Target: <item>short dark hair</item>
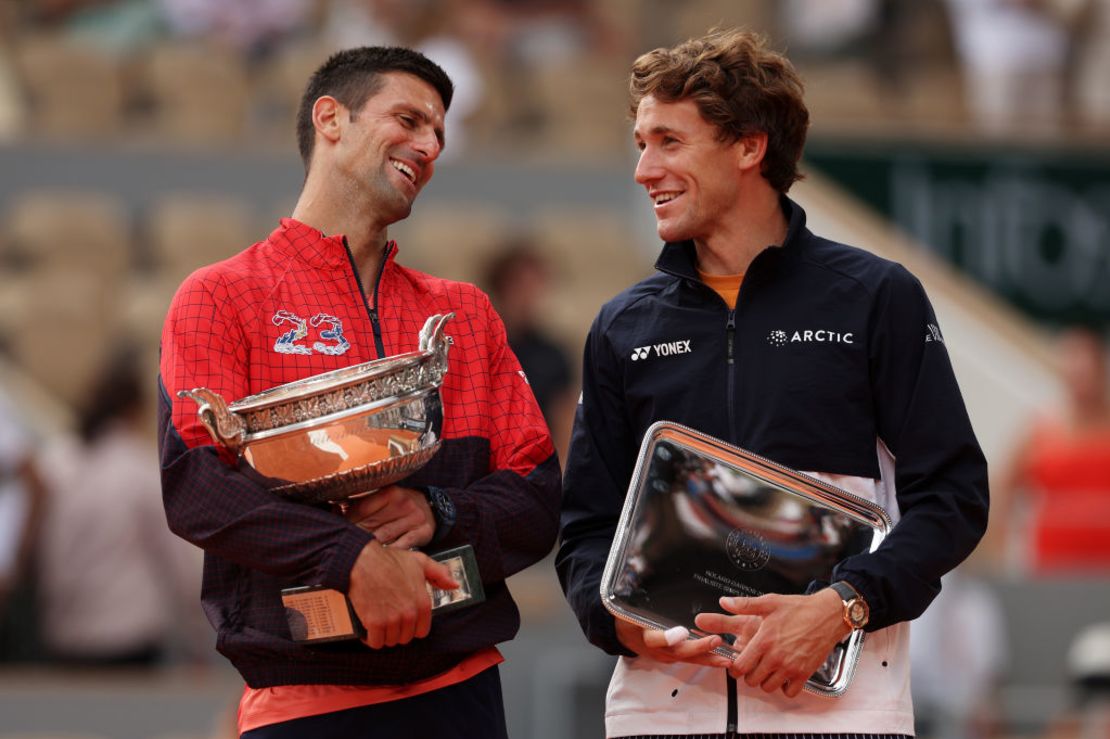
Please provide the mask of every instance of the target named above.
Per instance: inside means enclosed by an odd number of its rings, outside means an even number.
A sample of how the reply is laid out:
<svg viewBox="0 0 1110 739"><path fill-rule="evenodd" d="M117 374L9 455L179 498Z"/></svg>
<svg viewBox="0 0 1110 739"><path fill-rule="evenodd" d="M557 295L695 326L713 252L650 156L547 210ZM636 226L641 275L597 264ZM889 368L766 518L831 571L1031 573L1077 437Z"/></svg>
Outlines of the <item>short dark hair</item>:
<svg viewBox="0 0 1110 739"><path fill-rule="evenodd" d="M803 83L791 63L782 55L768 48L766 39L762 35L742 29L714 30L703 37L689 40L672 48L660 48L642 55L634 63L630 79L630 113L634 117L642 99L649 95L668 103L689 99L694 101L704 119L718 128L721 140L734 141L756 132L766 133L769 139L761 173L778 192L785 193L794 182L802 178L798 168L809 123L809 114L803 99Z"/></svg>
<svg viewBox="0 0 1110 739"><path fill-rule="evenodd" d="M359 110L368 99L378 92L384 83L382 75L391 72L407 73L416 76L431 85L440 95L445 111L449 108L454 89L453 84L442 68L417 51L401 47L359 47L335 53L312 74L300 103L296 122L298 146L306 171L312 159L315 137L312 115L313 106L321 96L330 95L351 111Z"/></svg>

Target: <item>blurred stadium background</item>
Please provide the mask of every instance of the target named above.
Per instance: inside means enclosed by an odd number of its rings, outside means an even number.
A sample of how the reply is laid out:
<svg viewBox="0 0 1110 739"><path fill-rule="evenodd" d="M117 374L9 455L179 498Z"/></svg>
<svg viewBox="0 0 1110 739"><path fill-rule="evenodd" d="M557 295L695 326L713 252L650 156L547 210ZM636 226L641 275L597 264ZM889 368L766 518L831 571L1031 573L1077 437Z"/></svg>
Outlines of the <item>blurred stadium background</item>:
<svg viewBox="0 0 1110 739"><path fill-rule="evenodd" d="M440 275L482 283L488 263L511 241L529 241L548 263L547 289L538 296L543 325L577 365L583 336L601 302L649 272L659 246L647 200L632 181L634 158L626 115L625 74L635 55L727 24L762 29L802 70L813 120L803 182L791 193L807 208L813 230L901 261L922 278L936 306L976 428L996 476L992 529L980 550L954 579L950 604L935 611L951 621L920 631L919 734L948 737L1078 736L1077 686L1110 676L1104 641L1068 653L1081 630L1110 618L1110 568L1105 561L1041 572L1028 564L1021 527L1031 503L1003 479L1035 412L1065 402L1053 334L1080 323L1106 336L1110 307L1110 6L1108 0L296 0L0 0L0 383L41 449L70 434L94 375L121 343L137 347L147 388L153 391L161 322L175 287L191 269L236 252L267 234L293 204L303 177L292 131L294 110L309 72L338 47L385 42L416 46L444 65L460 87L448 123L448 152L409 220L391 230L406 263ZM230 737L241 681L215 653L192 592L166 587L173 620L155 668L80 670L51 662L38 640L33 594L39 557L27 557L0 636L0 737ZM513 579L524 622L502 672L513 737L602 737L601 712L611 661L586 644L566 607L548 560Z"/></svg>

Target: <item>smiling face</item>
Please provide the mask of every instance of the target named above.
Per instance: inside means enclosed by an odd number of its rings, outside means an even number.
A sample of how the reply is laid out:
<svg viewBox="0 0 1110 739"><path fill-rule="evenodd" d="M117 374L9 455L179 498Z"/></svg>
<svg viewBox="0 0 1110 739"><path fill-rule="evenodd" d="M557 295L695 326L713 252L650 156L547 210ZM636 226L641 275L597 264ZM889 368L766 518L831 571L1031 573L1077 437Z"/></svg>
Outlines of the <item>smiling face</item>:
<svg viewBox="0 0 1110 739"><path fill-rule="evenodd" d="M381 88L367 100L358 111L340 111L343 131L337 145L334 174L341 179L346 191L353 197L355 206L372 209L385 224L396 222L408 216L416 197L433 175L435 161L444 146L444 107L439 94L430 84L410 73L386 73Z"/></svg>
<svg viewBox="0 0 1110 739"><path fill-rule="evenodd" d="M741 186L738 153L740 142L721 141L716 127L704 120L693 100L663 102L649 94L639 102L633 135L641 154L635 172L635 182L645 187L653 203L659 236L666 241L692 240L703 242L710 240L723 226L738 204Z"/></svg>

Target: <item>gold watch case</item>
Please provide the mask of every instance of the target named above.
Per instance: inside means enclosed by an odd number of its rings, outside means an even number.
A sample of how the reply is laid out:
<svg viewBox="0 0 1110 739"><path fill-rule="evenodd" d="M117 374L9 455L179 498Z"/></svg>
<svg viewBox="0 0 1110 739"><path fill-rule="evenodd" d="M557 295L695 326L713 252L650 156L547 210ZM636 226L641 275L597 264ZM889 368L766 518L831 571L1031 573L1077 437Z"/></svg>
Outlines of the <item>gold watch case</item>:
<svg viewBox="0 0 1110 739"><path fill-rule="evenodd" d="M844 607L843 616L845 623L854 631L864 628L869 620L869 606L855 588L845 581L838 581L831 586L841 598Z"/></svg>

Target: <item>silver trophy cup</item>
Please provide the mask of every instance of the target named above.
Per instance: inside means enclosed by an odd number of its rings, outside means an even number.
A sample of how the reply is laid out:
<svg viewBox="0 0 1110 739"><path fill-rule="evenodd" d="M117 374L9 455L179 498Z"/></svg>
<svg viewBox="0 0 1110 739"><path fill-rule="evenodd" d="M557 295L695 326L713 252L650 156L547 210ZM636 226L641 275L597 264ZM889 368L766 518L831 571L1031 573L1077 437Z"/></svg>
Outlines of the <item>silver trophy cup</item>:
<svg viewBox="0 0 1110 739"><path fill-rule="evenodd" d="M286 383L230 403L207 387L178 392L178 397L196 400L200 419L217 445L228 448L265 476L284 481L272 490L285 498L307 503L338 502L387 486L415 472L434 456L441 443L442 409L439 392L446 370L450 342L442 327L454 314L429 316L419 335L419 349Z"/></svg>

